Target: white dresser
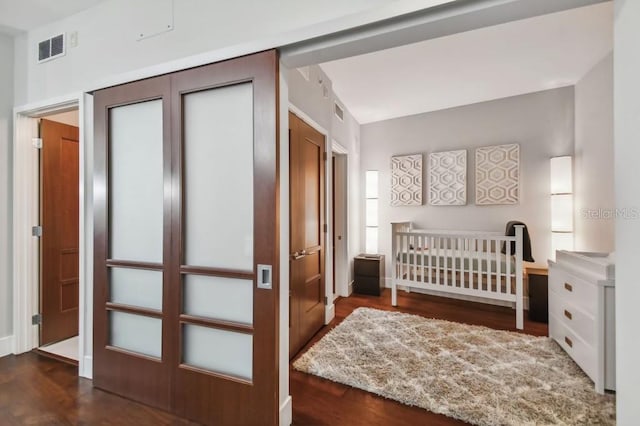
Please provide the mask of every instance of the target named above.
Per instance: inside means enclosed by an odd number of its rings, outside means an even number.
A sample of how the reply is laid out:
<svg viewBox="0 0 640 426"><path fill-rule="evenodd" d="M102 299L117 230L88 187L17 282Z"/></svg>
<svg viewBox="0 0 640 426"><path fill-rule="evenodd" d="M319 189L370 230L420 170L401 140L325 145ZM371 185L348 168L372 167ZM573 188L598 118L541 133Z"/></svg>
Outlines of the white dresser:
<svg viewBox="0 0 640 426"><path fill-rule="evenodd" d="M555 262L549 261L549 334L574 360L594 382L596 391L602 394L605 389L615 390L615 306L614 295L615 287L614 264L605 254L597 253L558 251Z"/></svg>

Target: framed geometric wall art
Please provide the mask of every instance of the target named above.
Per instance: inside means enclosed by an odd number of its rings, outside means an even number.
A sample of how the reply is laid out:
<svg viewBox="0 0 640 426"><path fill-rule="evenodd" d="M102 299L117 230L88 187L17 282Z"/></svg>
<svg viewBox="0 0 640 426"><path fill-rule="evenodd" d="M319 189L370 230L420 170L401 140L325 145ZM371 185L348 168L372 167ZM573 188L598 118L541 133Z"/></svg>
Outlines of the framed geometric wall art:
<svg viewBox="0 0 640 426"><path fill-rule="evenodd" d="M476 185L476 205L509 205L518 203L520 194L519 187L519 167L520 163L518 143L477 148L475 152Z"/></svg>
<svg viewBox="0 0 640 426"><path fill-rule="evenodd" d="M466 184L467 170L467 150L455 150L457 151L439 152L429 154L429 167L428 174L429 178L428 195L428 200L429 204L437 206L442 206L465 205L467 200Z"/></svg>
<svg viewBox="0 0 640 426"><path fill-rule="evenodd" d="M392 156L391 167L391 206L411 206L422 205L422 154L398 156Z"/></svg>

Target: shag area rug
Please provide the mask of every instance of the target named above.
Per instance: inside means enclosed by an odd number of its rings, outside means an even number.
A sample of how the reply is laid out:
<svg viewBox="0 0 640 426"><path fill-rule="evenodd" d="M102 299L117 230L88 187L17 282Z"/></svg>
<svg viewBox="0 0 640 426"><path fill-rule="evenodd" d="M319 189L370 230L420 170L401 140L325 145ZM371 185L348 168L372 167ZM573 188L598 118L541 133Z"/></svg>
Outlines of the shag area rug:
<svg viewBox="0 0 640 426"><path fill-rule="evenodd" d="M410 405L417 406L477 425L615 425L615 398L610 395L597 395L592 382L557 344L549 338L539 337L399 313L365 308L358 308L292 364L295 369L358 388Z"/></svg>

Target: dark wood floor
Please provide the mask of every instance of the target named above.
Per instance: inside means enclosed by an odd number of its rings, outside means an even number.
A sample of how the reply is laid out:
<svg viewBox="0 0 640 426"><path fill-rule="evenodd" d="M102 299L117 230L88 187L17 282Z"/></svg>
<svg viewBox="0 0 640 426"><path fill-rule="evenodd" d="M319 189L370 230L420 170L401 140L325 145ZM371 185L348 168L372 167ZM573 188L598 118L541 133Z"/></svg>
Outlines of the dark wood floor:
<svg viewBox="0 0 640 426"><path fill-rule="evenodd" d="M0 358L0 426L27 425L55 426L60 425L187 425L192 424L171 415L93 388L91 381L77 377L77 367L33 353ZM313 376L291 370L291 392L293 403L295 425L368 425L450 425L463 423L414 407L410 407L352 388ZM313 339L309 346L342 320L357 307L364 306L390 310L397 310L424 316L487 326L499 329L514 330L514 312L510 309L415 294L399 293L399 308L391 308L388 290L380 297L354 295L346 299L340 299L336 305L336 318ZM525 332L537 335L547 335L547 325L525 321Z"/></svg>
<svg viewBox="0 0 640 426"><path fill-rule="evenodd" d="M290 368L290 377L294 424L298 426L307 425L345 425L354 426L395 425L400 426L431 425L461 425L466 423L415 407L411 407L344 385L314 376L296 371ZM355 295L336 301L336 317L330 324L322 329L305 347L299 355L311 346L332 328L338 324L356 308L365 306L379 309L404 312L422 316L490 327L496 329L515 331L515 313L513 309L413 293L398 292L398 308L392 308L390 301L390 290L385 290L382 297ZM543 336L548 334L547 324L527 321L525 312L525 333Z"/></svg>

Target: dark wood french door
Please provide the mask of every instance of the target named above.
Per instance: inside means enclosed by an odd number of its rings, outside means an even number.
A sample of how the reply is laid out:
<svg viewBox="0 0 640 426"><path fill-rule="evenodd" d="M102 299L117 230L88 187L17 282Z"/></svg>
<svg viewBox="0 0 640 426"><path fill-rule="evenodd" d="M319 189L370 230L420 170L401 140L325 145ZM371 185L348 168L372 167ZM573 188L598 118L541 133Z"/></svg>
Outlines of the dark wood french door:
<svg viewBox="0 0 640 426"><path fill-rule="evenodd" d="M290 267L290 359L313 337L324 324L325 308L325 203L326 194L325 173L325 137L291 112L289 116L290 140Z"/></svg>
<svg viewBox="0 0 640 426"><path fill-rule="evenodd" d="M41 274L40 299L42 322L40 328L40 346L45 345L78 335L79 249L79 128L44 119L40 123L40 133L43 143L41 162L41 212L43 232L41 242L42 263Z"/></svg>
<svg viewBox="0 0 640 426"><path fill-rule="evenodd" d="M94 382L95 386L205 424L273 425L278 423L278 319L277 110L278 58L274 50L99 91L94 95L95 121Z"/></svg>

